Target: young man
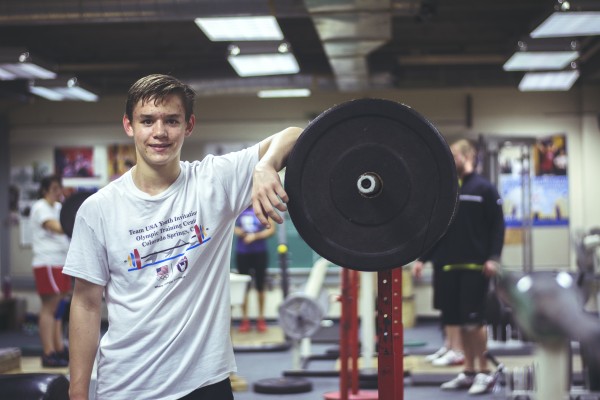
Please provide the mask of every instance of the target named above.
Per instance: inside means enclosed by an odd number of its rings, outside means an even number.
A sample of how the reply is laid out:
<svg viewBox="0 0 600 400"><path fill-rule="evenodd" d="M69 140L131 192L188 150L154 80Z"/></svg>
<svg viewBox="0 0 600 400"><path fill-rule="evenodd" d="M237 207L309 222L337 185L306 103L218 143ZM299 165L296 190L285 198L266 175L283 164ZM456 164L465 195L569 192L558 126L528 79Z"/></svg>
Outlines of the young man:
<svg viewBox="0 0 600 400"><path fill-rule="evenodd" d="M236 369L230 337L229 270L233 227L236 218L251 202L260 221L269 226L268 218L280 224L283 220L276 210L284 211L288 199L277 174L285 165L286 159L302 129L288 128L247 149L219 157L209 156L201 161L181 162L180 154L184 139L191 134L195 123L193 109L195 93L172 76L151 75L138 80L129 90L123 124L126 133L135 142L137 163L132 169L87 199L78 211L73 236L64 271L76 278L70 317L70 395L72 400L87 399L94 361L97 357L96 399L233 399L229 376ZM108 310L109 331L99 340L103 296Z"/></svg>
<svg viewBox="0 0 600 400"><path fill-rule="evenodd" d="M485 317L485 303L490 277L496 274L503 246L505 227L501 199L495 187L487 180L475 172L476 150L468 140L460 140L450 145L460 182L459 205L455 219L445 235L421 261L431 260L435 269L435 292L441 312L443 325L454 330L450 339L456 341L457 335L461 340L464 356L464 370L455 378L441 385L442 390L469 389L469 394L481 394L490 390L494 382L489 370L485 353L487 349L487 336ZM420 276L423 264L419 262L413 266L416 277ZM479 367L477 372L475 368L476 360Z"/></svg>

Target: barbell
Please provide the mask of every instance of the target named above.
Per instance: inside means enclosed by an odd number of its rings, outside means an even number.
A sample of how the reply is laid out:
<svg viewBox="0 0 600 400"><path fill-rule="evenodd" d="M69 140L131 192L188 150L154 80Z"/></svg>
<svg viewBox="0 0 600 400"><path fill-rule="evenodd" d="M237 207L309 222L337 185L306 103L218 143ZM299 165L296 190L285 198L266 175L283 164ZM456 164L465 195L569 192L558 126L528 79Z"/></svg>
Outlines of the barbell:
<svg viewBox="0 0 600 400"><path fill-rule="evenodd" d="M339 104L323 112L308 124L289 155L285 175L285 189L289 196L288 213L301 238L319 255L337 265L357 270L374 271L389 269L410 263L432 247L445 233L455 214L458 192L458 180L453 157L446 141L432 123L413 109L401 103L382 99L358 99Z"/></svg>

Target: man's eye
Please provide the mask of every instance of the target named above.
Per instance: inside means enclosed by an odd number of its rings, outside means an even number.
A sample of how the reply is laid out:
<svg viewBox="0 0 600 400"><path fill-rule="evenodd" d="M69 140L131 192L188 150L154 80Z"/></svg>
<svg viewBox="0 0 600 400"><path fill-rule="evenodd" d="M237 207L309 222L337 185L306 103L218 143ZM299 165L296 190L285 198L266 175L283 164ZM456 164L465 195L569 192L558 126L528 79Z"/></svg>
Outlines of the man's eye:
<svg viewBox="0 0 600 400"><path fill-rule="evenodd" d="M152 120L148 119L144 119L146 120L142 120L142 124L146 125L150 125L152 124Z"/></svg>
<svg viewBox="0 0 600 400"><path fill-rule="evenodd" d="M178 125L179 123L179 121L175 119L170 120L166 121L169 123L167 124L174 125Z"/></svg>

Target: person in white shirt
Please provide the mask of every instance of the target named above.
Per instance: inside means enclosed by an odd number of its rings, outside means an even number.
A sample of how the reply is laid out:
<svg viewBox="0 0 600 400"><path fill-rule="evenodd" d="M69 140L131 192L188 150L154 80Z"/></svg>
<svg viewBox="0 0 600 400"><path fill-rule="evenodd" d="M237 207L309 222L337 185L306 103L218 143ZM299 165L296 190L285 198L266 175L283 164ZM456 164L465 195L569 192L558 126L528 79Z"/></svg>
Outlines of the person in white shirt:
<svg viewBox="0 0 600 400"><path fill-rule="evenodd" d="M63 273L63 269L69 245L69 240L60 223L61 200L63 195L62 190L62 182L60 176L48 176L41 179L39 191L41 198L34 203L31 209L32 248L33 254L32 266L36 285L36 289L41 299L41 307L38 320L39 332L43 350L42 361L42 367L64 367L68 365L68 351L64 345L63 339L62 318L65 306L64 299L71 289L71 278Z"/></svg>
<svg viewBox="0 0 600 400"><path fill-rule="evenodd" d="M70 315L70 396L72 400L87 399L94 360L97 359L96 399L217 399L224 400L233 399L229 377L236 369L230 335L229 273L233 230L236 217L251 204L261 222L269 227L269 218L278 223L284 222L277 211L285 211L288 199L278 175L302 130L294 127L287 128L242 151L219 156L208 156L201 161L185 162L179 159L184 139L191 135L195 123L193 90L172 76L150 75L139 79L129 90L123 120L124 132L133 139L136 149L137 164L129 171L87 199L77 213L72 241L64 271L76 279ZM100 338L100 328L103 296L108 310L108 331Z"/></svg>

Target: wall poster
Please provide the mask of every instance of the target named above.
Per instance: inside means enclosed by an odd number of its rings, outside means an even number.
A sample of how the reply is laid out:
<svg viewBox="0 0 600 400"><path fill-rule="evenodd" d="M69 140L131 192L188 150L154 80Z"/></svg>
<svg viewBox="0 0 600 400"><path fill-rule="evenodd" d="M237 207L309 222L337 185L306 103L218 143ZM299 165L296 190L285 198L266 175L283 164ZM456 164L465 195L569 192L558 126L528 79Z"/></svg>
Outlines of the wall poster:
<svg viewBox="0 0 600 400"><path fill-rule="evenodd" d="M531 180L531 218L533 226L560 226L569 224L568 185L567 169L568 164L566 139L565 135L554 135L538 139L532 150L532 162L530 174ZM499 190L504 202L504 208L505 220L507 227L521 227L523 218L522 211L522 180L523 164L519 148L503 147L499 155L500 174L499 179Z"/></svg>

